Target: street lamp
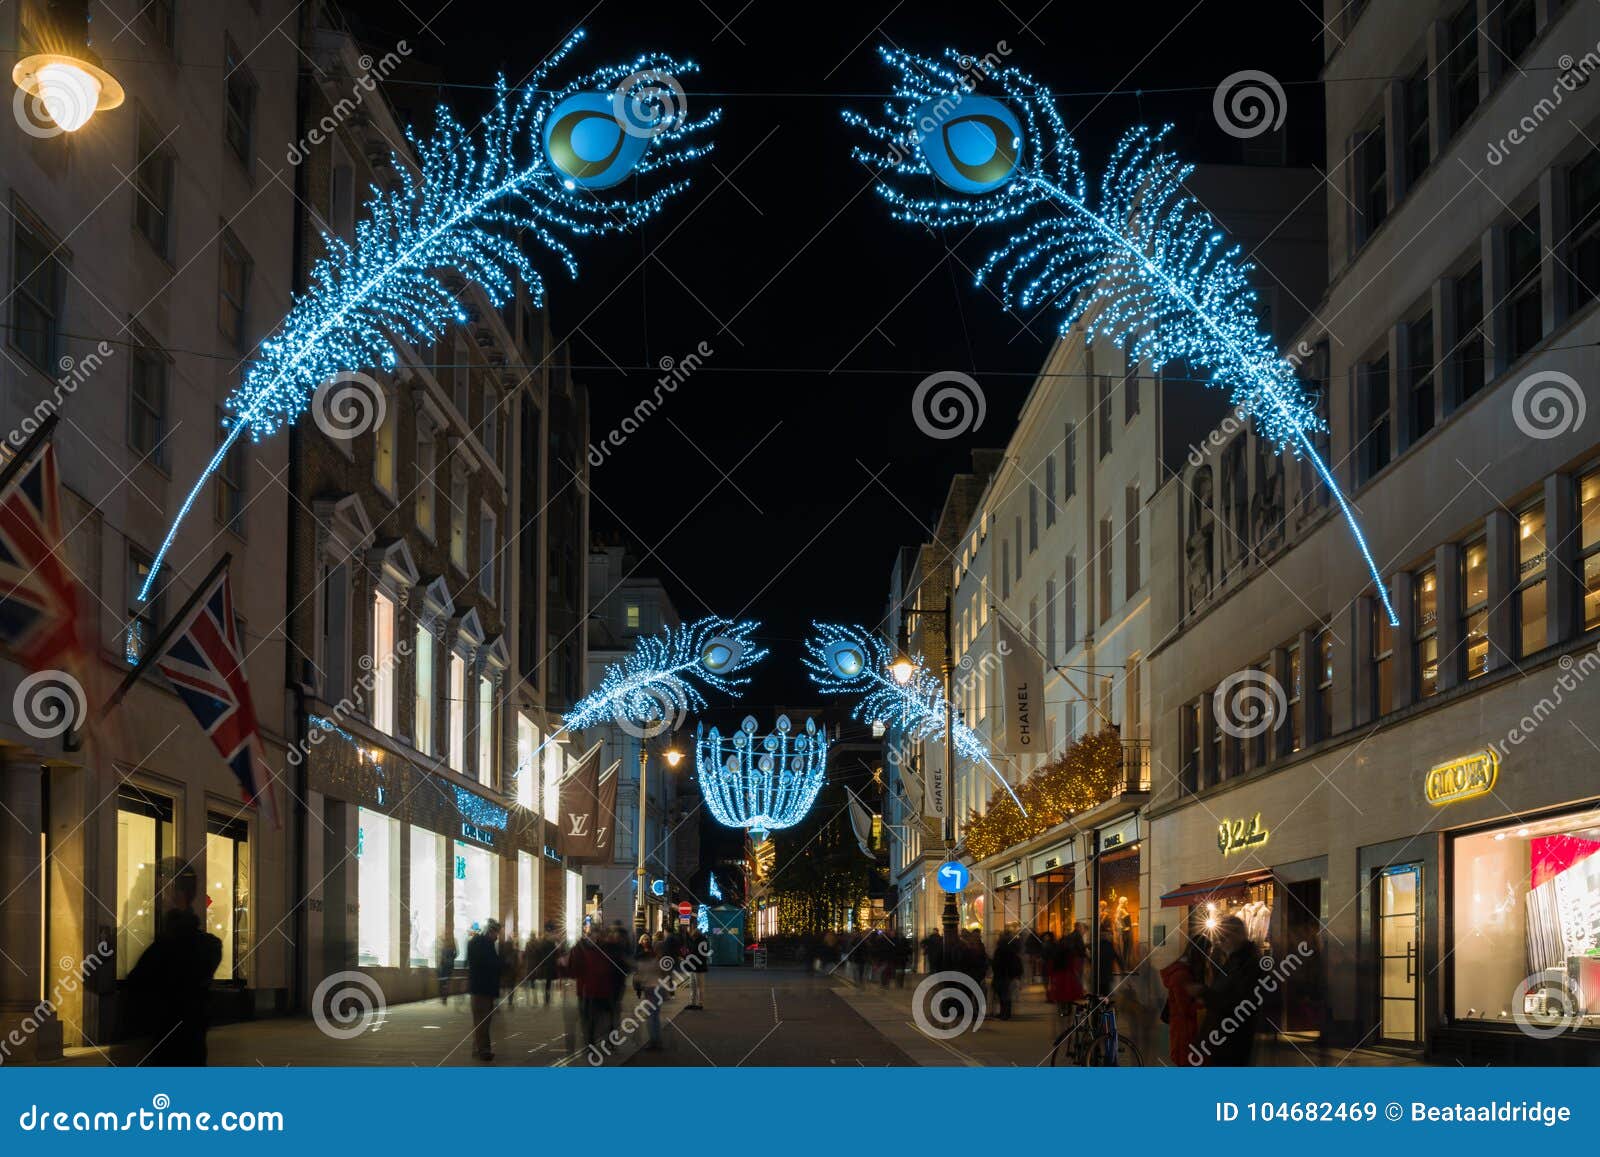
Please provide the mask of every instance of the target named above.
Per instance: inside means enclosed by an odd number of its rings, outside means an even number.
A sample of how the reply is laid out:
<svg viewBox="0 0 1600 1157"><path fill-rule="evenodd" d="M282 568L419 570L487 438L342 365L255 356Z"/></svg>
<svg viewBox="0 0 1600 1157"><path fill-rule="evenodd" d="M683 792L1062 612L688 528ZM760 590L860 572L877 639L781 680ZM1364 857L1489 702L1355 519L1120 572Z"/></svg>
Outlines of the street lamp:
<svg viewBox="0 0 1600 1157"><path fill-rule="evenodd" d="M902 687L909 685L916 669L914 662L902 652L890 665L890 673L896 683Z"/></svg>
<svg viewBox="0 0 1600 1157"><path fill-rule="evenodd" d="M55 126L69 134L83 127L97 111L116 108L125 101L122 85L101 67L100 57L88 46L88 10L86 0L53 4L49 25L42 30L44 51L27 56L15 64L12 73L13 82L22 93L38 102Z"/></svg>
<svg viewBox="0 0 1600 1157"><path fill-rule="evenodd" d="M646 857L647 777L648 747L647 740L640 736L637 816L636 902L634 927L636 940L646 930ZM663 754L669 768L676 768L683 758L683 752L669 747Z"/></svg>

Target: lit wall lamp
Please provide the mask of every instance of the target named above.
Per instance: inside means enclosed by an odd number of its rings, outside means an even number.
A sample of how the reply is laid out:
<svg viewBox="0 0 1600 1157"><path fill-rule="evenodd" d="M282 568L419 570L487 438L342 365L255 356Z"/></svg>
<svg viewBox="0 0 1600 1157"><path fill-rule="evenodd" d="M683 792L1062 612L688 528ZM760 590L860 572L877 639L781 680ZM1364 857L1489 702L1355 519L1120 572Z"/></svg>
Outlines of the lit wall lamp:
<svg viewBox="0 0 1600 1157"><path fill-rule="evenodd" d="M49 22L42 32L44 50L21 59L13 68L12 78L19 91L18 102L28 97L36 101L57 128L72 133L83 127L96 112L119 107L126 97L122 85L101 67L100 57L88 45L88 0L57 0L49 5Z"/></svg>

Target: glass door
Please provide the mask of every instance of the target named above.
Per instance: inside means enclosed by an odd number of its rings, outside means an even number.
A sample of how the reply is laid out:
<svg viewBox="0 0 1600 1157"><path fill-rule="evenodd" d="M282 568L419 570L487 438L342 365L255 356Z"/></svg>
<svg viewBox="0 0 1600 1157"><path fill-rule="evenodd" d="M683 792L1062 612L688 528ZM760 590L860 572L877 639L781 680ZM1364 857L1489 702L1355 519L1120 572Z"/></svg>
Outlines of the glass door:
<svg viewBox="0 0 1600 1157"><path fill-rule="evenodd" d="M1413 863L1382 868L1376 875L1379 972L1380 1039L1391 1043L1416 1044L1421 1043L1421 946L1422 912L1421 864Z"/></svg>

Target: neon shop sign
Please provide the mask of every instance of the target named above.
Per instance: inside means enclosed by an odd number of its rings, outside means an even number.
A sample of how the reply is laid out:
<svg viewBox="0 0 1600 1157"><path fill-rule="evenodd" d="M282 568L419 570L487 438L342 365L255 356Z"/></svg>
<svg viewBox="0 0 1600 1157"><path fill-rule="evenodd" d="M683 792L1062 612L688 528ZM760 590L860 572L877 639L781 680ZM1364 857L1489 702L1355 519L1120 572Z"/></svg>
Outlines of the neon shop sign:
<svg viewBox="0 0 1600 1157"><path fill-rule="evenodd" d="M1249 820L1242 819L1224 820L1218 825L1218 845L1221 852L1225 856L1261 846L1268 841L1269 831L1262 823L1259 811Z"/></svg>

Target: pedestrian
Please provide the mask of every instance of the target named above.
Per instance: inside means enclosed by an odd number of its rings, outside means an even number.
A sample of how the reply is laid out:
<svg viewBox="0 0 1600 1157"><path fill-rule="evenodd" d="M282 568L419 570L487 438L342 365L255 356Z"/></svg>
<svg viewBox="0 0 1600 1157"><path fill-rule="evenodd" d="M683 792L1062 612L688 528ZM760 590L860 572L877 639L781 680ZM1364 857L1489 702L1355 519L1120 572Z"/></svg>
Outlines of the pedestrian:
<svg viewBox="0 0 1600 1157"><path fill-rule="evenodd" d="M515 1007L517 989L520 985L519 966L519 953L512 937L506 934L501 940L498 946L501 972L501 987L505 994L506 1007Z"/></svg>
<svg viewBox="0 0 1600 1157"><path fill-rule="evenodd" d="M544 927L543 935L530 943L528 969L535 991L542 982L543 990L543 1002L547 1007L551 1004L553 983L557 979L559 968L560 947L553 937L555 926L553 922L547 922Z"/></svg>
<svg viewBox="0 0 1600 1157"><path fill-rule="evenodd" d="M1047 998L1057 1005L1059 1015L1066 1016L1070 1006L1083 1000L1087 994L1083 979L1084 966L1088 960L1081 922L1073 931L1052 943L1050 956L1045 959Z"/></svg>
<svg viewBox="0 0 1600 1157"><path fill-rule="evenodd" d="M1230 915L1222 919L1215 930L1212 976L1210 984L1195 986L1194 991L1204 1005L1207 1024L1215 1027L1207 1035L1208 1043L1220 1036L1221 1040L1204 1060L1207 1066L1247 1066L1251 1064L1262 1004L1256 987L1261 975L1256 949L1249 939L1245 924L1239 917ZM1231 1022L1235 1027L1229 1030L1224 1027Z"/></svg>
<svg viewBox="0 0 1600 1157"><path fill-rule="evenodd" d="M586 934L578 939L568 954L567 971L573 982L578 1004L579 1023L585 1047L595 1044L600 1034L599 1025L609 1011L614 970L607 955L591 936Z"/></svg>
<svg viewBox="0 0 1600 1157"><path fill-rule="evenodd" d="M162 916L157 936L141 955L126 979L148 1021L156 1041L145 1062L157 1066L202 1066L207 1063L208 993L212 979L222 960L222 941L204 930L192 907L199 887L194 868L184 865L172 868L165 898L169 906Z"/></svg>
<svg viewBox="0 0 1600 1157"><path fill-rule="evenodd" d="M693 946L683 955L683 967L688 975L690 986L690 1002L685 1006L685 1010L704 1010L705 975L709 961L710 945L702 940L698 945Z"/></svg>
<svg viewBox="0 0 1600 1157"><path fill-rule="evenodd" d="M486 921L483 930L469 939L467 953L468 986L474 1033L474 1052L481 1061L494 1060L491 1036L491 1023L500 992L501 962L497 946L500 933L500 923L492 918Z"/></svg>
<svg viewBox="0 0 1600 1157"><path fill-rule="evenodd" d="M1113 978L1117 972L1126 972L1126 962L1117 950L1113 922L1109 915L1100 919L1097 944L1096 965L1094 979L1103 994L1109 994L1114 988Z"/></svg>
<svg viewBox="0 0 1600 1157"><path fill-rule="evenodd" d="M451 979L454 970L458 949L457 942L452 932L447 928L440 932L436 946L436 964L439 998L441 1004L447 1003Z"/></svg>
<svg viewBox="0 0 1600 1157"><path fill-rule="evenodd" d="M1200 1055L1193 1047L1198 1034L1200 1010L1197 995L1205 974L1205 959L1203 947L1197 939L1187 938L1178 956L1161 970L1160 977L1167 994L1167 1002L1161 1017L1169 1026L1169 1057L1173 1065L1180 1067L1192 1067Z"/></svg>
<svg viewBox="0 0 1600 1157"><path fill-rule="evenodd" d="M1008 931L1000 933L993 957L993 986L999 1006L998 1020L1010 1020L1013 1012L1013 987L1020 983L1023 971L1023 961L1018 938L1014 932Z"/></svg>

